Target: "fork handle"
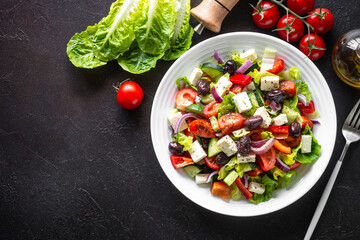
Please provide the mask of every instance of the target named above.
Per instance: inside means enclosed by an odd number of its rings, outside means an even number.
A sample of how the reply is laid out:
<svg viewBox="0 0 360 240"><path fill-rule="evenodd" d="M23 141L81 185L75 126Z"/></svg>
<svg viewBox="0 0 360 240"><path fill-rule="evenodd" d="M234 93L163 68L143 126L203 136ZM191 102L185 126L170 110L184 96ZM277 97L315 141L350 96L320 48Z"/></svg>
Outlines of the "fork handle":
<svg viewBox="0 0 360 240"><path fill-rule="evenodd" d="M340 158L337 162L335 167L327 184L319 202L308 229L304 238L304 240L310 240L310 239L319 219L326 204L328 198L330 194L342 164L343 160L344 157L347 151L350 144L351 143L347 141L345 145L342 153Z"/></svg>

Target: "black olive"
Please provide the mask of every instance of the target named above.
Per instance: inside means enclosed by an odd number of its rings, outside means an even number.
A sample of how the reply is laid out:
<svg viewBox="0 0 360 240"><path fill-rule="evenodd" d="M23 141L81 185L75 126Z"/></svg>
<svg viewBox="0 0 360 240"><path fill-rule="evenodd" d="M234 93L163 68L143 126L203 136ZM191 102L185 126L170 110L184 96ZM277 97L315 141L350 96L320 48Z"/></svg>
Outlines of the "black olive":
<svg viewBox="0 0 360 240"><path fill-rule="evenodd" d="M216 163L220 165L223 165L227 163L227 161L228 163L230 159L225 153L221 152L220 153L216 155L215 160Z"/></svg>
<svg viewBox="0 0 360 240"><path fill-rule="evenodd" d="M182 145L176 142L170 142L168 147L170 152L174 155L181 156L184 154L183 147Z"/></svg>
<svg viewBox="0 0 360 240"><path fill-rule="evenodd" d="M284 90L280 89L272 89L274 90L270 90L266 95L266 99L271 102L273 101L277 104L283 102L284 98L285 100L287 96L287 94Z"/></svg>
<svg viewBox="0 0 360 240"><path fill-rule="evenodd" d="M239 155L245 156L249 155L251 147L251 141L249 136L247 135L246 135L242 137L236 142L238 151L241 154Z"/></svg>
<svg viewBox="0 0 360 240"><path fill-rule="evenodd" d="M199 94L203 96L205 96L210 90L210 85L208 81L204 79L200 79L199 81L198 79L197 85L197 89Z"/></svg>
<svg viewBox="0 0 360 240"><path fill-rule="evenodd" d="M230 75L234 75L236 73L237 67L236 62L233 60L229 60L225 63L224 68L224 73L229 73Z"/></svg>
<svg viewBox="0 0 360 240"><path fill-rule="evenodd" d="M210 142L210 138L201 138L201 145L204 149L208 149L209 143Z"/></svg>
<svg viewBox="0 0 360 240"><path fill-rule="evenodd" d="M250 117L244 121L244 125L242 125L250 130L253 130L257 128L259 126L260 126L263 121L263 118L260 116L254 116Z"/></svg>
<svg viewBox="0 0 360 240"><path fill-rule="evenodd" d="M299 137L301 131L301 127L300 123L296 122L292 122L289 128L289 133L291 137L295 138Z"/></svg>

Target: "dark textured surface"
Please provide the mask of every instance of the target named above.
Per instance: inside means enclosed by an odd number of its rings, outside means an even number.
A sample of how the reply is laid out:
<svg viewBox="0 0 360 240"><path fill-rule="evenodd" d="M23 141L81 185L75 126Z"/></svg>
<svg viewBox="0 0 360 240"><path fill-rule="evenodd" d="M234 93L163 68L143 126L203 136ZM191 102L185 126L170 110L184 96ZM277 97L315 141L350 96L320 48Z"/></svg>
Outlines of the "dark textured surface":
<svg viewBox="0 0 360 240"><path fill-rule="evenodd" d="M173 187L158 164L152 147L149 124L151 107L156 88L171 63L160 61L155 70L136 76L123 71L113 62L104 67L90 71L75 68L68 60L66 53L66 44L72 35L99 21L108 11L112 0L99 1L53 0L1 0L0 5L0 214L0 239L209 239L302 239L310 222L318 201L345 142L340 130L345 117L360 96L359 91L344 84L336 76L331 66L331 50L337 38L346 31L360 27L360 5L358 0L336 1L317 0L316 7L322 6L331 10L336 18L334 28L324 36L328 49L323 58L315 62L327 80L335 100L338 122L338 137L331 162L318 183L301 199L282 210L263 216L247 218L229 217L210 212L194 204ZM351 145L325 210L313 235L313 239L360 239L359 217L360 181L360 143ZM117 106L113 84L129 77L143 86L145 96L142 105L134 111L126 111ZM274 32L257 28L252 21L248 1L242 0L224 21L222 33L237 31L255 31L277 36ZM202 36L194 35L193 45L215 35L205 30ZM198 4L198 0L192 2L193 7Z"/></svg>

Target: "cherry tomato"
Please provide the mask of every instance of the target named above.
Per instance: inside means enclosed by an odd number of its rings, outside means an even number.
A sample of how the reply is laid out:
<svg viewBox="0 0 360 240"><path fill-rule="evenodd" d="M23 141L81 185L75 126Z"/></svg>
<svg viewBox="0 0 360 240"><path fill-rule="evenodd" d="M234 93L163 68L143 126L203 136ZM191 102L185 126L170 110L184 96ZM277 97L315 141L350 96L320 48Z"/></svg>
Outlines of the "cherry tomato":
<svg viewBox="0 0 360 240"><path fill-rule="evenodd" d="M206 118L210 118L212 116L216 116L217 118L218 113L217 111L219 107L220 103L219 103L215 100L211 102L204 107L204 114Z"/></svg>
<svg viewBox="0 0 360 240"><path fill-rule="evenodd" d="M289 133L289 126L280 126L272 125L270 126L265 130L275 133Z"/></svg>
<svg viewBox="0 0 360 240"><path fill-rule="evenodd" d="M282 59L278 59L273 66L273 68L268 70L267 71L269 72L277 75L278 74L284 69L284 61Z"/></svg>
<svg viewBox="0 0 360 240"><path fill-rule="evenodd" d="M299 137L295 138L294 138L290 136L289 135L285 141L288 146L292 148L295 148L300 144L301 140L301 134Z"/></svg>
<svg viewBox="0 0 360 240"><path fill-rule="evenodd" d="M231 92L235 94L241 93L243 89L243 85L237 84L233 84L231 88L230 87L230 92Z"/></svg>
<svg viewBox="0 0 360 240"><path fill-rule="evenodd" d="M195 119L189 126L189 128L190 132L201 137L208 138L212 138L216 137L215 131L212 129L211 125L207 120L203 119Z"/></svg>
<svg viewBox="0 0 360 240"><path fill-rule="evenodd" d="M282 80L284 81L280 81L280 89L285 91L289 97L294 97L296 93L296 87L294 82L290 80Z"/></svg>
<svg viewBox="0 0 360 240"><path fill-rule="evenodd" d="M129 109L128 110L137 108L141 103L143 99L143 93L142 89L136 82L130 81L124 81L120 86L117 93L117 101L119 105L125 109Z"/></svg>
<svg viewBox="0 0 360 240"><path fill-rule="evenodd" d="M303 15L307 13L312 10L314 6L315 0L287 0L287 4L288 8L292 10L294 12L299 15Z"/></svg>
<svg viewBox="0 0 360 240"><path fill-rule="evenodd" d="M256 168L253 170L246 172L247 175L251 177L253 177L257 176L263 172L262 168L261 167L257 167L259 168Z"/></svg>
<svg viewBox="0 0 360 240"><path fill-rule="evenodd" d="M308 106L305 106L303 103L299 101L297 105L300 110L302 116L303 115L310 114L314 112L315 110L315 106L313 101L312 100L310 101Z"/></svg>
<svg viewBox="0 0 360 240"><path fill-rule="evenodd" d="M216 196L221 198L226 201L228 201L230 198L231 190L229 186L228 186L223 182L214 182L212 185L212 186L210 191L213 196Z"/></svg>
<svg viewBox="0 0 360 240"><path fill-rule="evenodd" d="M332 13L328 10L324 8L317 8L308 13L308 16L305 21L311 25L314 28L310 30L318 34L322 34L326 33L332 29L334 22L334 18Z"/></svg>
<svg viewBox="0 0 360 240"><path fill-rule="evenodd" d="M289 42L293 42L299 40L303 34L304 32L304 24L297 18L293 15L292 14L288 14L288 18L287 20L287 15L282 16L278 22L277 25L277 29L283 29L281 30L277 30L278 33L280 37L284 40ZM286 30L287 28L290 32L292 29L295 30L288 34L288 39L287 36L287 32ZM294 20L293 24L290 23Z"/></svg>
<svg viewBox="0 0 360 240"><path fill-rule="evenodd" d="M264 29L268 29L273 27L275 25L279 18L279 12L278 8L274 3L267 1L263 1L260 3L260 7L258 4L256 7L253 11L252 16L254 23L259 27Z"/></svg>
<svg viewBox="0 0 360 240"><path fill-rule="evenodd" d="M215 157L210 157L212 158L205 157L204 160L205 160L205 164L210 168L214 170L220 170L222 166L222 165L217 164L215 161Z"/></svg>
<svg viewBox="0 0 360 240"><path fill-rule="evenodd" d="M302 130L304 130L307 124L308 126L309 124L309 126L312 131L313 127L313 122L309 119L304 116L300 116L302 117Z"/></svg>
<svg viewBox="0 0 360 240"><path fill-rule="evenodd" d="M236 113L229 113L220 117L218 123L220 129L222 133L226 135L230 133L243 127L243 123L247 119L240 114Z"/></svg>
<svg viewBox="0 0 360 240"><path fill-rule="evenodd" d="M295 163L289 166L290 170L293 170L297 168L301 165L301 163L295 160Z"/></svg>
<svg viewBox="0 0 360 240"><path fill-rule="evenodd" d="M230 77L230 81L235 84L239 84L244 86L245 85L249 84L251 81L251 76L242 74L236 74L231 76Z"/></svg>
<svg viewBox="0 0 360 240"><path fill-rule="evenodd" d="M312 60L316 60L322 57L325 52L325 43L321 36L317 35L313 33L308 34L304 35L300 41L299 45L299 49Z"/></svg>
<svg viewBox="0 0 360 240"><path fill-rule="evenodd" d="M260 166L264 171L268 171L269 170L275 165L276 159L276 153L274 148L272 147L270 150L265 153L258 155L257 154L257 159Z"/></svg>
<svg viewBox="0 0 360 240"><path fill-rule="evenodd" d="M184 133L187 137L191 137L195 140L196 139L196 135L192 133L187 129L186 130L185 128Z"/></svg>
<svg viewBox="0 0 360 240"><path fill-rule="evenodd" d="M195 99L198 94L196 91L190 88L184 88L180 90L179 90L175 98L176 107L180 110L185 110L185 108L189 106L195 102Z"/></svg>
<svg viewBox="0 0 360 240"><path fill-rule="evenodd" d="M170 158L172 164L175 169L181 168L188 165L194 164L194 161L190 158L182 156L171 155Z"/></svg>

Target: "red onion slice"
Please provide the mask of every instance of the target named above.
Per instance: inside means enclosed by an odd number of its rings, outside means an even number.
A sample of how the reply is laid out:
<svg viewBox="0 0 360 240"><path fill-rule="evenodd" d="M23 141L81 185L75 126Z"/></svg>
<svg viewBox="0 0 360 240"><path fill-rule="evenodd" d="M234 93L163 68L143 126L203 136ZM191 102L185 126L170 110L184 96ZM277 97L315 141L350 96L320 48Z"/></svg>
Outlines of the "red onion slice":
<svg viewBox="0 0 360 240"><path fill-rule="evenodd" d="M220 103L223 101L223 98L220 96L218 94L214 85L211 89L212 94L215 100Z"/></svg>
<svg viewBox="0 0 360 240"><path fill-rule="evenodd" d="M276 161L275 163L276 167L277 167L281 170L286 173L289 171L290 171L289 165L288 167L285 163L283 163L276 155Z"/></svg>
<svg viewBox="0 0 360 240"><path fill-rule="evenodd" d="M312 124L320 124L320 122L316 120L310 120L314 123Z"/></svg>
<svg viewBox="0 0 360 240"><path fill-rule="evenodd" d="M270 108L274 111L276 112L282 109L280 108L282 107L280 103L278 104L277 105L275 101L272 101L270 105Z"/></svg>
<svg viewBox="0 0 360 240"><path fill-rule="evenodd" d="M244 64L237 69L236 74L243 74L248 68L252 66L252 62L249 60L247 60Z"/></svg>
<svg viewBox="0 0 360 240"><path fill-rule="evenodd" d="M245 188L248 188L248 177L245 173L244 175L244 184Z"/></svg>
<svg viewBox="0 0 360 240"><path fill-rule="evenodd" d="M258 148L264 145L269 139L265 139L263 140L257 141L253 141L251 142L251 146L255 148Z"/></svg>
<svg viewBox="0 0 360 240"><path fill-rule="evenodd" d="M209 183L210 182L212 177L216 174L218 174L219 171L217 170L215 171L214 171L208 175L207 180L206 178L206 183Z"/></svg>
<svg viewBox="0 0 360 240"><path fill-rule="evenodd" d="M216 50L213 56L216 61L220 64L224 64L224 61L220 56Z"/></svg>
<svg viewBox="0 0 360 240"><path fill-rule="evenodd" d="M266 140L268 141L260 147L256 148L255 147L251 147L251 151L255 152L254 153L259 155L267 152L273 145L275 141L275 139L274 138L270 138Z"/></svg>
<svg viewBox="0 0 360 240"><path fill-rule="evenodd" d="M178 133L180 131L180 127L183 122L187 118L192 117L197 119L202 117L200 117L200 116L194 113L187 113L183 115L177 120L177 121L174 128L174 133Z"/></svg>
<svg viewBox="0 0 360 240"><path fill-rule="evenodd" d="M297 93L298 99L298 100L304 104L306 106L310 105L308 104L310 103L306 101L306 97L302 94L301 93Z"/></svg>

